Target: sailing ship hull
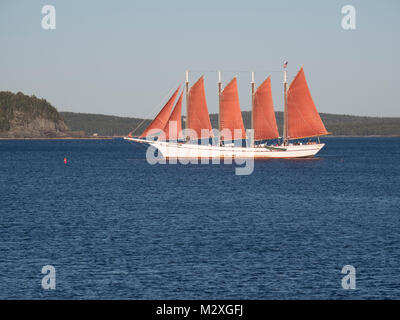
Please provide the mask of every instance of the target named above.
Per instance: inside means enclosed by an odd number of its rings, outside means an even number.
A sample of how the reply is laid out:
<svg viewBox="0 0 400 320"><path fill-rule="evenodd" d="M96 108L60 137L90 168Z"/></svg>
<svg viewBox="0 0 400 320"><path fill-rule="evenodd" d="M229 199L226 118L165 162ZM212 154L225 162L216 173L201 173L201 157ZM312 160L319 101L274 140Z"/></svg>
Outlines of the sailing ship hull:
<svg viewBox="0 0 400 320"><path fill-rule="evenodd" d="M172 158L176 159L195 158L211 159L216 158L239 158L243 159L248 158L262 159L279 158L307 158L312 157L318 153L323 148L324 144L309 144L293 145L274 147L246 147L224 146L200 145L196 144L159 141L149 141L141 139L125 137L126 140L147 144L157 148L164 158L168 159Z"/></svg>

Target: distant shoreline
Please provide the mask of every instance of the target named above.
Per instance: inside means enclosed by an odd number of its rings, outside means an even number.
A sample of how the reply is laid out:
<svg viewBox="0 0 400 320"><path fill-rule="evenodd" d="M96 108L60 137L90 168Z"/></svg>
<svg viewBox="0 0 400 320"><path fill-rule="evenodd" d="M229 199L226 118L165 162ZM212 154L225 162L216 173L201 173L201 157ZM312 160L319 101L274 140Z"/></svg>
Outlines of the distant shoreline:
<svg viewBox="0 0 400 320"><path fill-rule="evenodd" d="M42 137L21 138L12 138L0 137L0 140L109 140L117 138L123 138L121 137L59 137L49 138L45 137L41 138Z"/></svg>
<svg viewBox="0 0 400 320"><path fill-rule="evenodd" d="M400 135L327 135L329 136L324 136L321 138L375 138L373 137L380 138L386 137L384 138L391 138L400 137Z"/></svg>
<svg viewBox="0 0 400 320"><path fill-rule="evenodd" d="M50 138L42 137L44 138L39 137L23 138L16 138L0 137L0 140L104 140L121 139L125 136L103 136L101 137L58 137ZM321 137L322 139L329 138L396 138L400 137L400 135L370 135L366 136L352 135L340 135L336 136L330 135L329 136L325 136Z"/></svg>

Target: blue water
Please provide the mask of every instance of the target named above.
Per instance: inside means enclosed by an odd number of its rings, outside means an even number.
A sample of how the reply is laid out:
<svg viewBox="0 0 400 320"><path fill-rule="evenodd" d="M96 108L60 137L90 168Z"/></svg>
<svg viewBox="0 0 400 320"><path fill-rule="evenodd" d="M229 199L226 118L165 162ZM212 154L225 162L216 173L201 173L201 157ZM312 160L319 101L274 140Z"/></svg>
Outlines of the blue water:
<svg viewBox="0 0 400 320"><path fill-rule="evenodd" d="M233 165L148 165L143 147L121 140L0 141L0 298L93 299L361 299L400 299L400 138L325 138L326 146L315 160L277 160L257 161L252 176L236 176ZM56 270L56 290L44 290L41 286L43 265L53 265ZM356 290L342 289L342 267L349 264L356 268ZM64 156L69 160L66 166L63 161Z"/></svg>

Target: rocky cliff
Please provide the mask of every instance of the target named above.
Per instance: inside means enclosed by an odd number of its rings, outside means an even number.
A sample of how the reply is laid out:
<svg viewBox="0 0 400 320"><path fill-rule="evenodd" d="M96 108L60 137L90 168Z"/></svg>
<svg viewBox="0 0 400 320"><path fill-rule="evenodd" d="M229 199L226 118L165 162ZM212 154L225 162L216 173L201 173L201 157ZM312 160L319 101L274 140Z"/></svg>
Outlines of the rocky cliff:
<svg viewBox="0 0 400 320"><path fill-rule="evenodd" d="M0 94L0 137L17 138L61 137L68 135L68 128L63 119L55 108L44 99L40 99L34 96L28 96L20 92L16 93L2 91Z"/></svg>

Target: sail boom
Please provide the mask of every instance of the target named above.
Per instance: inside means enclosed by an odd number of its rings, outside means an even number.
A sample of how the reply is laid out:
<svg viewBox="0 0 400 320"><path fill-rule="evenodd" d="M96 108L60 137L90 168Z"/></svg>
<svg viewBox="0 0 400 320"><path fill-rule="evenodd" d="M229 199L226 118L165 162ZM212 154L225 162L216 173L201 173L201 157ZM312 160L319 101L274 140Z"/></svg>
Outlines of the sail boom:
<svg viewBox="0 0 400 320"><path fill-rule="evenodd" d="M328 132L324 134L318 134L312 135L302 136L294 138L288 137L288 140L292 140L301 139L308 138L317 137L329 135L333 134L330 132Z"/></svg>

